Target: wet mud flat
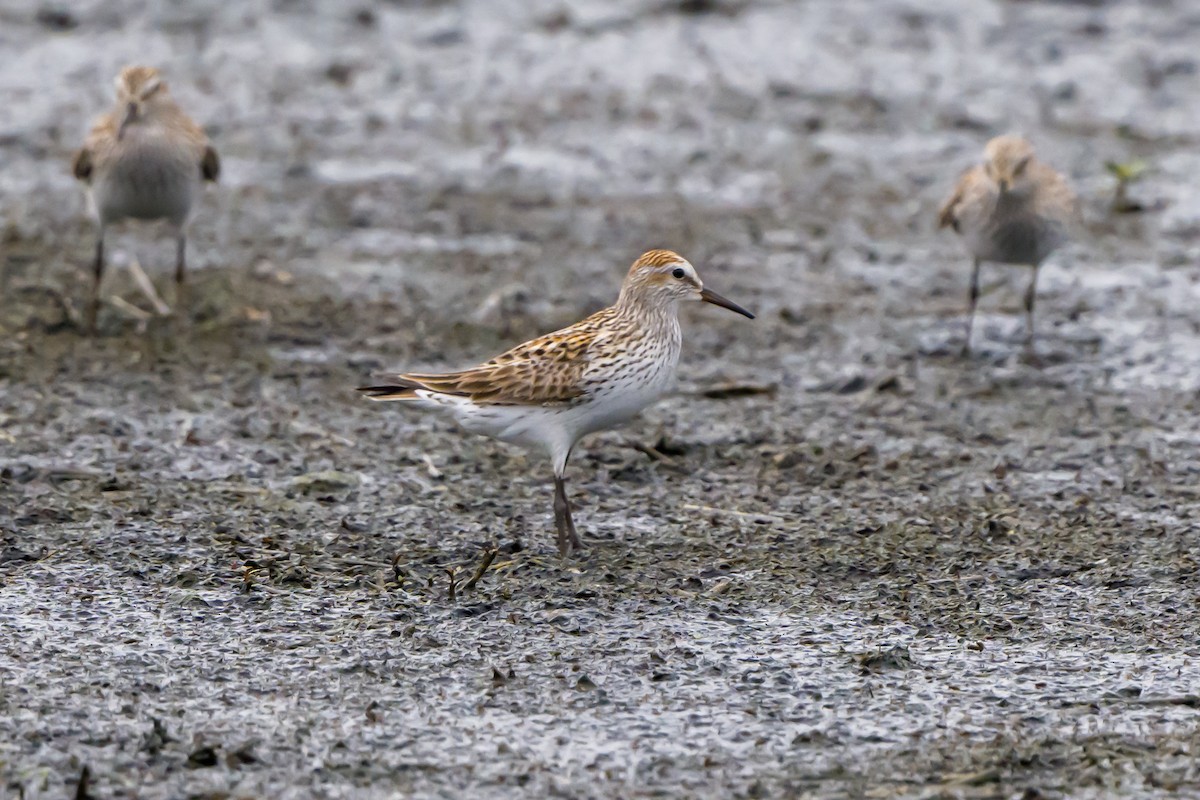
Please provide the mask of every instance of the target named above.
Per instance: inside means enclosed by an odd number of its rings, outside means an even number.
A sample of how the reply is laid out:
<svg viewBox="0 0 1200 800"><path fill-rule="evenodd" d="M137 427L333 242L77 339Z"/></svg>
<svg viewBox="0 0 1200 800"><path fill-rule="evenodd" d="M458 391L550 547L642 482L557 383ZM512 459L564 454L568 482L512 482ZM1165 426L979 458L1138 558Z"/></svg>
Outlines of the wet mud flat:
<svg viewBox="0 0 1200 800"><path fill-rule="evenodd" d="M137 2L84 4L58 15L18 2L0 8L0 127L3 293L0 385L0 796L64 797L88 765L93 797L691 796L1144 797L1200 793L1200 577L1200 296L1196 46L1200 15L1189 3L950 3L888 3L294 3L254 11L217 3L164 11ZM351 389L379 368L461 366L610 303L626 264L651 245L679 249L712 287L760 313L752 323L711 308L687 308L680 390L628 428L589 439L573 462L570 488L589 550L564 564L553 551L550 473L540 457L459 433L446 419L363 402ZM188 320L142 319L109 302L95 341L78 335L62 307L82 300L92 239L67 161L120 65L135 56L164 66L176 95L211 132L227 167L194 225ZM957 357L969 266L956 242L931 230L937 201L990 133L1024 130L1084 197L1087 232L1042 271L1037 366L1021 360L1020 270L986 269L973 357ZM136 259L171 299L170 241L133 230L113 237L114 266L104 294L146 307L121 264ZM1129 194L1144 211L1115 215L1106 161L1151 165Z"/></svg>

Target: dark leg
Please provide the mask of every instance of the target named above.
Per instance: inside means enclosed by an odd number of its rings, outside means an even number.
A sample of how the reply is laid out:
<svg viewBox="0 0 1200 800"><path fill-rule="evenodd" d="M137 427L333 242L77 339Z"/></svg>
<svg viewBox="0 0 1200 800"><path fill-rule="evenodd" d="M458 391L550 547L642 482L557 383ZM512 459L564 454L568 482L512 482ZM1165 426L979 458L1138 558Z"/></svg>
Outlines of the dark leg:
<svg viewBox="0 0 1200 800"><path fill-rule="evenodd" d="M99 302L99 292L105 267L104 250L104 231L101 227L98 236L93 267L94 278L85 314L85 325L88 333L94 335L96 331L96 325Z"/></svg>
<svg viewBox="0 0 1200 800"><path fill-rule="evenodd" d="M175 280L178 288L183 286L185 280L186 264L185 254L186 248L186 234L180 232L177 237L177 252Z"/></svg>
<svg viewBox="0 0 1200 800"><path fill-rule="evenodd" d="M1032 276L1024 297L1024 305L1026 313L1026 343L1027 347L1032 347L1034 335L1034 318L1033 320L1036 290L1039 268L1035 265L1033 268Z"/></svg>
<svg viewBox="0 0 1200 800"><path fill-rule="evenodd" d="M967 320L966 324L965 337L961 353L965 356L970 353L970 348L974 316L979 295L979 276L981 263L980 259L974 259L969 291Z"/></svg>
<svg viewBox="0 0 1200 800"><path fill-rule="evenodd" d="M176 312L182 320L187 318L185 277L186 271L186 260L185 256L186 246L186 233L181 229L177 235L177 250L175 280L176 284L175 303Z"/></svg>
<svg viewBox="0 0 1200 800"><path fill-rule="evenodd" d="M572 511L568 500L566 510L566 522L569 540L572 548L576 551L580 551L584 548L578 535L573 520ZM565 486L564 484L564 499L566 499Z"/></svg>
<svg viewBox="0 0 1200 800"><path fill-rule="evenodd" d="M555 498L554 505L558 547L561 556L566 557L574 550L582 550L582 544L578 536L574 525L569 501L566 494L565 481L562 477L555 475Z"/></svg>
<svg viewBox="0 0 1200 800"><path fill-rule="evenodd" d="M560 556L565 557L569 554L570 546L566 523L566 516L569 504L565 494L565 487L563 479L555 475L555 489L554 506L557 541Z"/></svg>

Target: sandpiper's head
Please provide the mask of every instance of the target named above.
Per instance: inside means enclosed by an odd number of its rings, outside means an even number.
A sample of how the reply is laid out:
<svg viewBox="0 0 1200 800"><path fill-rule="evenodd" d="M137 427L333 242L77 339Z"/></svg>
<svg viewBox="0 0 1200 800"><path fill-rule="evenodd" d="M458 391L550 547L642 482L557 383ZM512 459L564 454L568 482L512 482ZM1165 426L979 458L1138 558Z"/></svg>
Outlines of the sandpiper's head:
<svg viewBox="0 0 1200 800"><path fill-rule="evenodd" d="M125 67L115 80L117 100L122 110L122 118L117 137L121 139L129 125L137 123L152 114L159 104L167 100L169 95L167 85L156 68L136 65Z"/></svg>
<svg viewBox="0 0 1200 800"><path fill-rule="evenodd" d="M685 259L674 252L666 250L650 250L638 258L631 267L623 285L619 303L648 303L654 306L672 306L683 300L702 300L728 309L752 319L754 315L742 307L704 287L694 267Z"/></svg>
<svg viewBox="0 0 1200 800"><path fill-rule="evenodd" d="M1001 193L1018 192L1027 187L1027 168L1034 160L1034 151L1032 145L1022 137L1014 135L1003 135L995 138L988 142L984 151L984 165L988 177L997 184Z"/></svg>

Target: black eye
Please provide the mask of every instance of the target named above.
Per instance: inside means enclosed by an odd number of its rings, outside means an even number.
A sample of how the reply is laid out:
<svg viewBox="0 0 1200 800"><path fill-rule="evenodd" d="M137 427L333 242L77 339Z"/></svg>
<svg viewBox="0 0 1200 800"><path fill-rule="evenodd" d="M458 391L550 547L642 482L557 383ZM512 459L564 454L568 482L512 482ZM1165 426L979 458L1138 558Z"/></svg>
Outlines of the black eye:
<svg viewBox="0 0 1200 800"><path fill-rule="evenodd" d="M673 277L677 279L681 279L685 277L685 270L682 268L675 268L672 273Z"/></svg>

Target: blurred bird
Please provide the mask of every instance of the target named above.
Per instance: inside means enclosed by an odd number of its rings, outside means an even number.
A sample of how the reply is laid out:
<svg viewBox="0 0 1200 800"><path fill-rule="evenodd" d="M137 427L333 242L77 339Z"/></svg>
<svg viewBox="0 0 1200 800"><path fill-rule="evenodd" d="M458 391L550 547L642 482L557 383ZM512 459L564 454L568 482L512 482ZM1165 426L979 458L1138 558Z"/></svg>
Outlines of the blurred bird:
<svg viewBox="0 0 1200 800"><path fill-rule="evenodd" d="M127 66L116 79L116 107L98 119L73 162L73 174L87 185L90 209L98 224L93 283L86 312L86 327L94 333L104 266L104 238L107 225L126 219L151 220L166 219L172 227L176 241L176 292L181 295L186 268L185 254L187 226L205 181L216 182L220 169L219 157L201 128L186 115L170 96L167 85L156 68L143 66Z"/></svg>
<svg viewBox="0 0 1200 800"><path fill-rule="evenodd" d="M938 213L939 227L950 227L963 236L974 259L969 294L969 305L963 354L969 353L973 319L979 294L979 270L983 261L1025 265L1032 267L1032 275L1024 297L1026 316L1026 345L1031 349L1034 335L1033 314L1038 270L1042 262L1068 238L1069 229L1079 218L1079 202L1062 175L1035 158L1033 146L1026 140L1013 134L993 138L985 147L983 162L964 173Z"/></svg>
<svg viewBox="0 0 1200 800"><path fill-rule="evenodd" d="M559 552L564 556L581 547L565 490L565 467L573 447L585 435L624 423L672 388L682 341L677 312L682 301L702 300L754 319L750 312L704 287L693 266L674 252L652 249L633 262L615 304L569 327L526 342L472 369L442 374L406 373L381 376L382 383L358 389L377 401L404 400L447 411L468 431L547 451L552 461L555 484L554 508Z"/></svg>

